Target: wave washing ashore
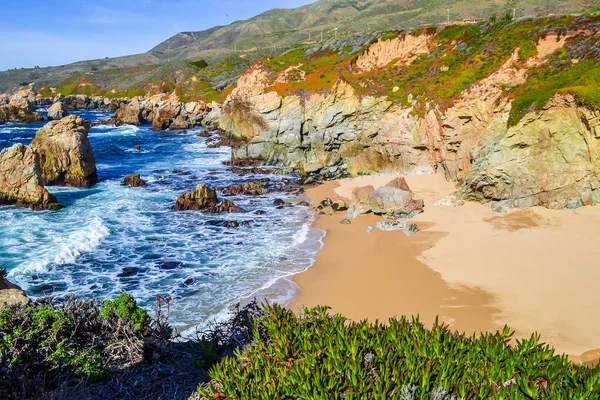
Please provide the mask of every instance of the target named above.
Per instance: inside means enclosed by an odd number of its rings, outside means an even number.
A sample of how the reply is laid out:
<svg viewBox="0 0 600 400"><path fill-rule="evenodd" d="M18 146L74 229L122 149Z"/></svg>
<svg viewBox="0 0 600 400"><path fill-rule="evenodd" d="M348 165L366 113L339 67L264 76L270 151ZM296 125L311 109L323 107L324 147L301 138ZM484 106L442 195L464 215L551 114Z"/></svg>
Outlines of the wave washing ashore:
<svg viewBox="0 0 600 400"><path fill-rule="evenodd" d="M100 125L91 128L89 138L94 149L100 183L89 189L53 187L48 188L66 208L57 212L39 212L13 207L0 207L0 263L8 269L10 279L23 287L31 298L72 294L101 299L112 298L122 292L130 293L151 312L157 294L173 297L171 322L182 330L225 316L230 305L255 294L285 303L295 294L296 287L286 278L309 267L321 244L321 232L310 228L313 218L309 209L301 206L278 208L273 205L275 197L298 203L291 193L275 192L259 197L234 197L235 203L250 212L242 214L209 214L201 212L175 212L170 209L178 196L202 183L216 188L266 178L275 184L295 177L280 175L235 175L222 162L230 159L230 148L207 148L206 138L198 137L199 130L189 130L186 134L176 131L153 131L146 127ZM11 124L0 126L0 149L19 143L28 144L43 123L25 125ZM149 185L144 188L133 188L121 185L122 178L133 173L140 174ZM233 229L215 225L215 221L234 220L249 221L249 225ZM102 112L74 112L93 121L109 118L110 114ZM266 211L263 215L254 214L255 209Z"/></svg>

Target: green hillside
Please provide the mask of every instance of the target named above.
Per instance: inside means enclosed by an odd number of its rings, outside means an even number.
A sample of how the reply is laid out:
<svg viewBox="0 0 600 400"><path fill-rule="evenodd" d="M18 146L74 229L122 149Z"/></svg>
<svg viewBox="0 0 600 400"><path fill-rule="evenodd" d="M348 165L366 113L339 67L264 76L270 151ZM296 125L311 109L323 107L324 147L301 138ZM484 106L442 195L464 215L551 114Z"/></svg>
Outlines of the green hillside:
<svg viewBox="0 0 600 400"><path fill-rule="evenodd" d="M225 71L209 69L195 78L219 90L232 84L251 63L263 58L283 53L310 39L325 42L333 40L338 36L359 37L358 44L373 37L374 32L407 29L445 24L449 14L451 22L475 19L487 19L494 15L514 14L517 18L528 15L546 15L550 13L570 13L588 9L595 4L593 0L572 1L568 0L553 0L542 2L533 0L321 0L312 4L295 9L275 9L245 21L237 21L228 26L216 27L205 31L180 33L160 44L146 53L124 57L85 61L58 67L13 70L0 72L0 91L31 83L37 88L57 87L58 92L110 95L127 95L166 90L179 84L182 72L185 79L190 78L198 72L190 69L188 61L205 60L209 66L228 65ZM191 91L193 85L187 85L186 93Z"/></svg>

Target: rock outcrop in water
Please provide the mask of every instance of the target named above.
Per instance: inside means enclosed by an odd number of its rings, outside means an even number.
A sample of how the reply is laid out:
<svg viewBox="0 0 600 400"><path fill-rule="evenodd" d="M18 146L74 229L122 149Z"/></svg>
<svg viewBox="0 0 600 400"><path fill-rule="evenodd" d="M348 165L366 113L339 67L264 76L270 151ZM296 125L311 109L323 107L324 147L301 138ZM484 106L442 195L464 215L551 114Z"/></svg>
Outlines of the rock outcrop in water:
<svg viewBox="0 0 600 400"><path fill-rule="evenodd" d="M262 182L258 181L253 182L249 182L241 184L236 184L223 189L223 194L230 196L242 195L253 196L260 196L269 193L269 190L263 186Z"/></svg>
<svg viewBox="0 0 600 400"><path fill-rule="evenodd" d="M59 101L51 105L48 110L47 118L52 121L53 120L59 120L67 116L67 113L61 101Z"/></svg>
<svg viewBox="0 0 600 400"><path fill-rule="evenodd" d="M39 154L39 161L44 185L54 185L87 188L98 182L94 153L88 138L89 126L79 117L71 115L58 121L50 122L39 130L30 146Z"/></svg>
<svg viewBox="0 0 600 400"><path fill-rule="evenodd" d="M212 213L244 212L244 210L236 206L232 201L225 199L219 204L216 192L215 190L203 184L199 184L194 191L189 192L179 196L176 203L171 209L178 211L193 210L203 210Z"/></svg>
<svg viewBox="0 0 600 400"><path fill-rule="evenodd" d="M126 124L131 124L137 126L148 123L152 124L153 128L157 130L172 129L186 129L197 126L206 125L204 119L208 110L207 105L203 102L193 102L185 104L180 102L178 98L170 98L163 95L157 95L145 98L134 98L130 102L122 104L115 112L115 122L117 125Z"/></svg>
<svg viewBox="0 0 600 400"><path fill-rule="evenodd" d="M34 111L36 102L35 95L31 89L23 89L12 95L0 95L0 124L9 122L18 123L22 123L43 121L43 116L40 114Z"/></svg>
<svg viewBox="0 0 600 400"><path fill-rule="evenodd" d="M62 207L57 204L57 199L44 188L41 171L39 164L38 154L30 147L25 146L21 144L17 144L9 148L3 149L0 153L0 205L15 205L19 207L28 207L34 210L38 210L57 209Z"/></svg>
<svg viewBox="0 0 600 400"><path fill-rule="evenodd" d="M134 187L144 187L148 184L143 180L139 174L132 174L127 176L123 179L122 184L127 186Z"/></svg>

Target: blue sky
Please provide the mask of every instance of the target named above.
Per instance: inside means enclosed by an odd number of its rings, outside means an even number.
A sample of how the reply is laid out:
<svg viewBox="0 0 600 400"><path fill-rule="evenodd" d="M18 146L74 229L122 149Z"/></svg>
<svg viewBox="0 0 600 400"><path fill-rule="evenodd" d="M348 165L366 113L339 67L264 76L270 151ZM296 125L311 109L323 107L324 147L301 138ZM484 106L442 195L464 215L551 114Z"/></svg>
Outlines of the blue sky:
<svg viewBox="0 0 600 400"><path fill-rule="evenodd" d="M59 65L81 60L127 55L145 52L178 32L203 30L218 25L225 25L237 20L246 19L273 8L292 8L313 2L315 0L93 0L2 0L0 18L0 70L25 67Z"/></svg>

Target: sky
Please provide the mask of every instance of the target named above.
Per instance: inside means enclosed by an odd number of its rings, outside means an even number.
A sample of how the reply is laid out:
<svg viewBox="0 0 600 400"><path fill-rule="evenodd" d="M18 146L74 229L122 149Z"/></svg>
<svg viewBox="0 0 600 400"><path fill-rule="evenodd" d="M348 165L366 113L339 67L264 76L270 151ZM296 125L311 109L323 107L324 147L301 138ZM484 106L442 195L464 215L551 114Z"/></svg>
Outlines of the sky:
<svg viewBox="0 0 600 400"><path fill-rule="evenodd" d="M293 8L314 2L314 0L93 0L0 0L2 4L0 14L0 70L25 67L61 65L77 61L99 58L121 56L146 52L161 42L182 31L198 31L252 17L273 8Z"/></svg>

